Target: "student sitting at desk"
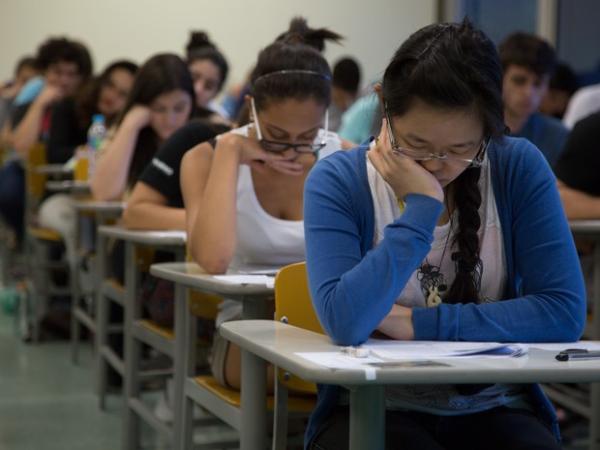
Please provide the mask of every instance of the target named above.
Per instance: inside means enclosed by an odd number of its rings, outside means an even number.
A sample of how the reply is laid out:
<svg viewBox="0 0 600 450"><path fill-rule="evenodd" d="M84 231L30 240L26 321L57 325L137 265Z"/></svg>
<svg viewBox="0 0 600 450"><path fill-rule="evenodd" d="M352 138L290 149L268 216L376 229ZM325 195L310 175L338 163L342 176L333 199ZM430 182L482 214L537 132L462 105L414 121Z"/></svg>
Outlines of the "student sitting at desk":
<svg viewBox="0 0 600 450"><path fill-rule="evenodd" d="M190 33L190 38L186 48L188 66L194 82L195 98L197 110L196 117L210 120L215 123L227 123L226 113L219 105L214 102L215 97L219 94L226 81L229 69L229 66L226 59L222 53L203 31L195 31Z"/></svg>
<svg viewBox="0 0 600 450"><path fill-rule="evenodd" d="M121 118L113 135L100 152L91 182L92 193L96 200L108 201L121 199L127 190L133 186L142 171L150 161L161 143L167 139L188 121L194 110L194 100L195 96L192 79L184 60L173 54L160 54L152 57L139 69Z"/></svg>
<svg viewBox="0 0 600 450"><path fill-rule="evenodd" d="M562 151L569 132L558 119L539 113L538 109L548 89L551 76L555 69L556 63L556 57L554 49L544 40L534 35L519 32L509 36L499 45L499 53L504 72L502 92L503 96L505 122L514 136L523 137L531 141L543 154L552 167Z"/></svg>
<svg viewBox="0 0 600 450"><path fill-rule="evenodd" d="M180 181L180 168L182 159L187 152L202 143L214 138L218 134L230 130L227 126L209 122L205 119L191 121L176 132L162 144L151 161L140 176L132 191L123 214L123 224L129 228L141 230L186 230L185 213Z"/></svg>
<svg viewBox="0 0 600 450"><path fill-rule="evenodd" d="M585 293L575 247L561 206L553 174L541 153L529 141L504 135L501 65L492 41L466 21L461 24L434 24L417 31L398 50L386 69L379 94L385 118L378 138L349 152L339 152L318 163L308 177L305 192L305 223L308 276L315 309L326 332L339 345L360 345L376 332L398 340L445 340L523 342L571 342L580 338L585 323ZM538 385L479 385L395 386L386 390L388 449L399 443L402 449L559 449L559 432L553 408ZM307 430L307 448L339 449L348 447L348 398L340 387L320 385L318 403Z"/></svg>
<svg viewBox="0 0 600 450"><path fill-rule="evenodd" d="M77 96L61 100L53 106L52 113L53 118L49 129L48 146L48 155L53 163L64 163L74 156L77 147L87 142L87 133L95 114L102 114L107 126L111 126L121 113L130 92L137 69L137 65L127 60L120 60L112 63L97 77L88 83Z"/></svg>
<svg viewBox="0 0 600 450"><path fill-rule="evenodd" d="M35 77L29 80L14 100L14 108L7 126L14 128L14 132L5 136L11 147L20 158L26 159L32 145L39 141L46 142L52 118L52 107L59 99L74 96L92 73L92 62L87 48L81 43L63 38L50 38L41 45L36 56L36 64L43 73L43 77ZM0 169L0 214L15 232L18 242L22 242L24 230L25 184L25 170L20 160L11 158L10 162ZM47 162L52 163L52 157Z"/></svg>
<svg viewBox="0 0 600 450"><path fill-rule="evenodd" d="M251 95L246 99L252 112L252 123L220 136L217 140L198 146L185 155L181 167L182 187L186 209L188 243L194 260L210 273L223 273L230 268L239 269L248 266L276 267L304 260L303 191L305 178L316 161L340 149L343 145L336 134L327 131L327 111L331 98L331 72L327 62L319 52L305 43L317 40L323 41L334 34L327 30L310 30L303 19L295 19L286 35L261 51L251 78ZM228 346L227 341L216 335L213 350L213 374L222 384L240 388L240 349ZM241 316L241 304L226 300L217 320L217 324Z"/></svg>

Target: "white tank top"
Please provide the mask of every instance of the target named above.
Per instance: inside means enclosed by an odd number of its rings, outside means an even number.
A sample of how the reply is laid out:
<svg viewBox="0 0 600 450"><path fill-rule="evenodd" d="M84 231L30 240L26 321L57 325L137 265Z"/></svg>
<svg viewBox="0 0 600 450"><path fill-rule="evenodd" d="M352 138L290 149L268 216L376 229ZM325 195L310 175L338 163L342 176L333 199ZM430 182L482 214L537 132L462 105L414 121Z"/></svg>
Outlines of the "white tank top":
<svg viewBox="0 0 600 450"><path fill-rule="evenodd" d="M253 270L271 268L278 268L285 265L305 260L304 230L303 221L284 220L268 214L262 207L256 196L253 184L250 167L246 165L241 165L238 172L237 193L237 227L236 231L237 243L233 259L230 265L230 270ZM217 319L217 326L224 321L232 319L241 313L241 306L238 302L224 301ZM319 160L341 149L341 141L336 133L328 132L325 140L326 145L318 154ZM234 133L247 137L251 124L232 131ZM321 142L325 130L320 130L314 142Z"/></svg>

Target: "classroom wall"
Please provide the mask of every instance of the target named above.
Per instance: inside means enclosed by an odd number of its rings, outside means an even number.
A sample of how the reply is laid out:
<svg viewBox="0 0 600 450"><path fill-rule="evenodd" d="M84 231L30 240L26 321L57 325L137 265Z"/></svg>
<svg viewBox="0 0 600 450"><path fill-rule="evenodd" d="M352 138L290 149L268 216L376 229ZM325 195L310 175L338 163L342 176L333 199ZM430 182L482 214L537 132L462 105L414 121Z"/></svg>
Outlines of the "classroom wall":
<svg viewBox="0 0 600 450"><path fill-rule="evenodd" d="M557 44L559 57L571 65L574 70L578 72L596 71L600 73L600 49L598 45L600 41L600 3L596 0L579 0L575 2L563 0L559 2L559 13L558 17L559 37Z"/></svg>
<svg viewBox="0 0 600 450"><path fill-rule="evenodd" d="M327 26L347 37L343 46L330 45L325 56L331 61L344 54L355 55L362 64L366 80L380 76L393 52L410 33L435 20L437 16L437 0L373 0L366 2L351 0L172 0L168 2L161 0L0 0L0 81L10 77L16 60L25 53L34 53L39 43L48 36L64 34L84 41L92 50L96 71L115 58L129 57L140 63L153 53L166 51L182 53L190 30L205 29L226 55L232 66L230 81L240 81L255 59L258 51L286 29L291 17L300 14L308 18L311 26Z"/></svg>

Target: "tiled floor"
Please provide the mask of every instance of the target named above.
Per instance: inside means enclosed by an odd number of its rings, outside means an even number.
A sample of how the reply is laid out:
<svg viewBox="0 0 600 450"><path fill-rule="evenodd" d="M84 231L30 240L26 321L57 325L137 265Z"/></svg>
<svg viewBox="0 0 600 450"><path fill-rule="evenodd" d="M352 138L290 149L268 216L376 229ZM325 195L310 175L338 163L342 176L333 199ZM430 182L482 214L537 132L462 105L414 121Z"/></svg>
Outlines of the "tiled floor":
<svg viewBox="0 0 600 450"><path fill-rule="evenodd" d="M70 344L66 341L48 341L37 344L25 344L15 335L13 318L0 309L0 450L116 450L121 448L121 420L122 396L115 394L108 397L107 411L101 411L98 406L98 400L94 392L91 348L88 342L82 345L79 366L74 365L70 358ZM197 442L213 441L220 438L235 439L235 433L220 426L202 428L195 433ZM161 450L169 448L162 437L143 427L143 450ZM161 394L155 393L150 400Z"/></svg>
<svg viewBox="0 0 600 450"><path fill-rule="evenodd" d="M108 412L99 411L97 397L93 394L92 360L88 345L82 353L80 367L71 364L68 344L64 341L46 342L36 345L23 343L14 333L12 318L0 312L0 450L7 450L84 450L119 449L121 432L120 401L118 397L111 398Z"/></svg>

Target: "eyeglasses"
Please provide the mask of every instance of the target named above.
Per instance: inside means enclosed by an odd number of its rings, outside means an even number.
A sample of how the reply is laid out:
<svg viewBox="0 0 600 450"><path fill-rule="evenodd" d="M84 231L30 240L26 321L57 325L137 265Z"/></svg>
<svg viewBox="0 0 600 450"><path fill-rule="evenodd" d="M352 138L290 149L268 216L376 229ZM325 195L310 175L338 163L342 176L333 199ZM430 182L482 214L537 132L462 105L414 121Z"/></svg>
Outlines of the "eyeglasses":
<svg viewBox="0 0 600 450"><path fill-rule="evenodd" d="M484 156L490 141L490 139L484 139L477 148L477 151L473 159L465 158L446 153L434 153L424 150L416 150L407 148L402 146L397 143L393 131L389 114L386 105L385 108L385 114L390 142L392 149L395 153L401 154L410 158L416 161L426 161L435 159L469 167L475 168L479 167L483 164Z"/></svg>
<svg viewBox="0 0 600 450"><path fill-rule="evenodd" d="M325 118L324 133L322 133L322 138L321 142L316 144L296 143L283 142L267 140L263 138L256 110L254 99L251 97L251 106L257 137L262 148L267 151L275 153L283 152L291 148L297 153L312 154L316 153L326 146L326 138L328 131L328 112L326 112Z"/></svg>

